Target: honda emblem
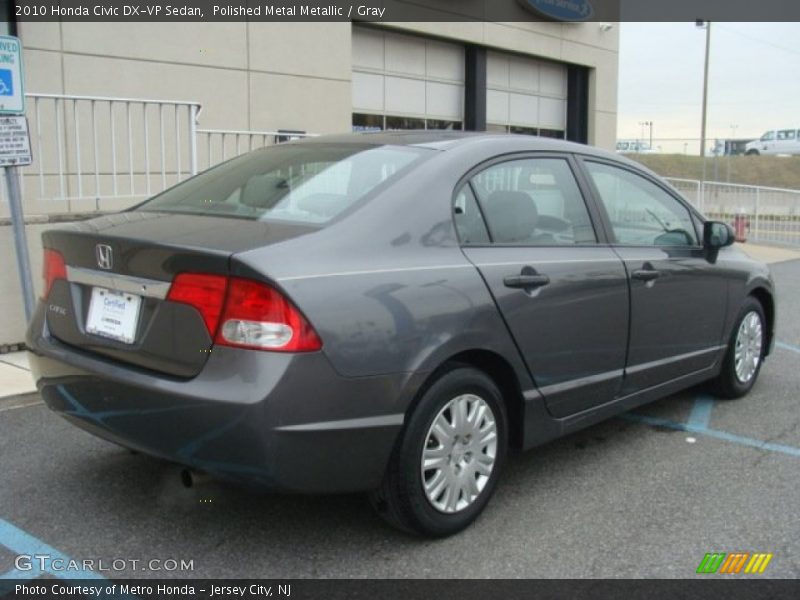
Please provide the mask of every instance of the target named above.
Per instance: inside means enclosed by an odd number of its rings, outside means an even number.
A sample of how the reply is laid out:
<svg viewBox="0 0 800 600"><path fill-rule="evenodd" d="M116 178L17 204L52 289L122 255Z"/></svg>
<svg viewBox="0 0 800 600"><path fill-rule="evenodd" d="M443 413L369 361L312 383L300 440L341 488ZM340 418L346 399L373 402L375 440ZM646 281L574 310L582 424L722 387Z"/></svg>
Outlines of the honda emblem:
<svg viewBox="0 0 800 600"><path fill-rule="evenodd" d="M112 269L113 265L113 252L111 246L104 244L97 244L95 250L97 263L100 268L106 270Z"/></svg>

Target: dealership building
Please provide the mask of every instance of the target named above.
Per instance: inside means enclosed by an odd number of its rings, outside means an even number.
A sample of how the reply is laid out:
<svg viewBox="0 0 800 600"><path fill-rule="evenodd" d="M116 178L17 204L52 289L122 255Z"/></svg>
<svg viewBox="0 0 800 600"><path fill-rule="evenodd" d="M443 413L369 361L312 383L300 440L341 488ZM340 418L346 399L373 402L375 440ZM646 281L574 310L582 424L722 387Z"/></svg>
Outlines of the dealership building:
<svg viewBox="0 0 800 600"><path fill-rule="evenodd" d="M619 30L613 23L545 21L531 13L531 21L501 22L472 21L367 23L333 22L114 22L60 21L15 23L7 17L5 30L22 38L26 91L34 164L23 170L23 194L34 273L40 260L39 231L49 225L35 221L45 215L121 209L232 155L282 139L273 133L287 131L320 134L357 130L398 129L461 129L536 134L615 148ZM0 344L22 340L20 296L17 277L7 277L0 287ZM7 201L0 200L0 249L6 257L14 256ZM516 0L501 0L518 7Z"/></svg>
<svg viewBox="0 0 800 600"><path fill-rule="evenodd" d="M16 27L25 47L27 92L196 101L202 105L202 127L235 130L294 129L317 133L341 132L350 128L460 128L531 133L583 141L612 148L615 141L618 29L606 23L529 22L466 22L367 24L305 22L129 23L71 22L21 23Z"/></svg>

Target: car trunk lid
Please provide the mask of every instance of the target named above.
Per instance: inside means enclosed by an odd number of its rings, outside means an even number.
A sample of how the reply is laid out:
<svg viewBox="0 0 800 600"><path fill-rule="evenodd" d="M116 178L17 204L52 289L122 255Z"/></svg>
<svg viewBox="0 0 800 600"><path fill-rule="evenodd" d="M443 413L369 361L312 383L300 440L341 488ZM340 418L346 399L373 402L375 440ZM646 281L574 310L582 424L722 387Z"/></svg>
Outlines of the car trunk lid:
<svg viewBox="0 0 800 600"><path fill-rule="evenodd" d="M63 257L66 279L54 282L45 301L48 329L54 337L83 351L102 355L124 363L178 377L188 378L197 375L207 360L212 347L214 333L198 309L183 302L169 300L168 295L175 277L181 273L202 273L227 277L235 253L275 243L314 231L310 226L219 217L132 211L102 217L48 231L43 234L44 248L58 252Z"/></svg>

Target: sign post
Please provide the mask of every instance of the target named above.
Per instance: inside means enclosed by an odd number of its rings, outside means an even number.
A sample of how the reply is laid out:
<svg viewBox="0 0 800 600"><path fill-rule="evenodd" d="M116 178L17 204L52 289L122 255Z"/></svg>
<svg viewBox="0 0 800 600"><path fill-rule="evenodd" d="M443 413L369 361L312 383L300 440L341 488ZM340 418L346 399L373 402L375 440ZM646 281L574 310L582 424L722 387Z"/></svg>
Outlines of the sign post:
<svg viewBox="0 0 800 600"><path fill-rule="evenodd" d="M18 38L11 36L0 36L0 166L4 168L7 185L9 208L13 227L16 256L26 319L30 320L34 306L34 295L21 198L18 167L31 164L32 160L25 108L24 81L22 62L22 45Z"/></svg>

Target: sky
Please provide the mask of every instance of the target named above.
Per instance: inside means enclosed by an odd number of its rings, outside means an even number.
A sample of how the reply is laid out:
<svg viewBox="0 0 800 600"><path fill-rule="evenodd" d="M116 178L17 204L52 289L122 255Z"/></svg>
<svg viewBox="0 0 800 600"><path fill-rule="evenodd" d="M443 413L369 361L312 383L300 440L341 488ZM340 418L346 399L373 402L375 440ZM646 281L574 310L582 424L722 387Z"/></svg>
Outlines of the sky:
<svg viewBox="0 0 800 600"><path fill-rule="evenodd" d="M703 69L706 31L691 23L620 23L620 37L618 139L650 138L649 128L639 123L653 121L653 146L665 152L698 152L701 128ZM771 128L800 127L800 23L735 23L712 23L710 57L707 137L711 146L715 138L756 138Z"/></svg>

